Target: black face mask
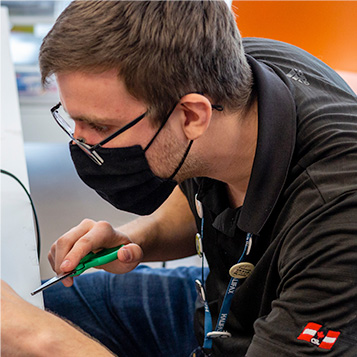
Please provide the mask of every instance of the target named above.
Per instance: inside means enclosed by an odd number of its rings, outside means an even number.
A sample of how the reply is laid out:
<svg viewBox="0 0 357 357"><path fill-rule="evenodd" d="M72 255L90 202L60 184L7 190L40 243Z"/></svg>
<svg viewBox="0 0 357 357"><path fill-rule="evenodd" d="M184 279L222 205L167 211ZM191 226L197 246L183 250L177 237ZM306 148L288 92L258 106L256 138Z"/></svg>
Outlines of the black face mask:
<svg viewBox="0 0 357 357"><path fill-rule="evenodd" d="M150 168L144 153L152 142L144 149L138 145L121 148L97 148L96 152L103 158L104 162L100 167L94 162L75 144L70 143L71 156L78 174L85 184L93 189L103 198L118 209L141 215L148 215L155 211L169 196L175 187L177 183L173 178L182 166L189 151L193 141L190 142L182 159L175 171L168 179L163 179L155 175Z"/></svg>

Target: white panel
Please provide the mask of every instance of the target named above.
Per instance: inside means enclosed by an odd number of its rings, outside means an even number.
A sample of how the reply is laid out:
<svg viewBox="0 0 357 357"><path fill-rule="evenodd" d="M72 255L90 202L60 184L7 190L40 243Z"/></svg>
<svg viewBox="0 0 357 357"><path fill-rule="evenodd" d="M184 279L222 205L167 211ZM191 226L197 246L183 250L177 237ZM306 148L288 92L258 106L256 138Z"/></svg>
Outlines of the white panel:
<svg viewBox="0 0 357 357"><path fill-rule="evenodd" d="M39 307L43 308L42 294L31 298L30 292L40 285L40 278L33 218L31 206L28 198L22 187L11 177L1 174L1 272L1 278L7 282L21 297ZM7 9L2 7L1 12L1 138L1 169L6 170L18 177L29 191L28 177L25 158L18 97L14 67L10 56L9 37L9 26Z"/></svg>

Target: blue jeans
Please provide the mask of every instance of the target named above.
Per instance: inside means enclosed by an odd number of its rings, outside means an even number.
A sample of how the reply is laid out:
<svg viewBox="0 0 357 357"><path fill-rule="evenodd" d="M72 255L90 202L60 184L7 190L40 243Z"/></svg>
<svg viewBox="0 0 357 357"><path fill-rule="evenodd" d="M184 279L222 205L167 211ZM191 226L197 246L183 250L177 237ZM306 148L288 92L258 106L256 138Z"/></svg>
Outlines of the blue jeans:
<svg viewBox="0 0 357 357"><path fill-rule="evenodd" d="M44 302L47 309L69 320L105 345L118 356L155 357L165 356L176 357L182 357L189 356L191 351L198 346L194 333L193 327L196 293L194 281L201 278L201 268L195 267L182 267L174 269L154 269L144 266L140 266L131 272L121 275L99 272L84 274L74 279L74 285L70 288L66 288L59 283L44 291Z"/></svg>

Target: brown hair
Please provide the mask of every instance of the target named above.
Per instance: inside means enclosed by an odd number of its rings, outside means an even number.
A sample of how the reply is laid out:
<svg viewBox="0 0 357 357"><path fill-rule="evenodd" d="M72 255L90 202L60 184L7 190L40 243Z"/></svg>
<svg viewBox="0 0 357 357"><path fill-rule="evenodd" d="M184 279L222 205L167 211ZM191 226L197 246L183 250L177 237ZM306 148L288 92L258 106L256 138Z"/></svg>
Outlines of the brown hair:
<svg viewBox="0 0 357 357"><path fill-rule="evenodd" d="M41 47L39 59L43 85L45 85L49 76L56 73L77 71L94 72L116 69L131 95L147 104L153 116L163 119L171 107L184 95L191 92L202 92L213 100L214 104L223 105L226 109L235 111L244 109L248 105L252 91L252 74L244 54L241 38L232 13L223 1L77 1L72 1L58 18L52 29L44 39Z"/></svg>

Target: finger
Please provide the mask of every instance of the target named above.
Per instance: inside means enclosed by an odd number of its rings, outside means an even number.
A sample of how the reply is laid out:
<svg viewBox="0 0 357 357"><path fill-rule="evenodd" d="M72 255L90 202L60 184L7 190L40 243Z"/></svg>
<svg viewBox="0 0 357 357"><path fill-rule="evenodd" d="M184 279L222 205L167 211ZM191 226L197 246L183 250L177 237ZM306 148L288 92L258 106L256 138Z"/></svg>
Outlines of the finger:
<svg viewBox="0 0 357 357"><path fill-rule="evenodd" d="M81 259L94 249L93 246L93 241L86 235L82 236L73 246L71 250L67 253L60 264L59 268L61 272L68 272L75 269L79 263Z"/></svg>
<svg viewBox="0 0 357 357"><path fill-rule="evenodd" d="M136 244L130 243L119 249L118 254L118 259L112 262L102 266L98 266L98 268L103 269L109 272L120 274L126 273L134 269L142 260L143 256L143 252L140 246Z"/></svg>
<svg viewBox="0 0 357 357"><path fill-rule="evenodd" d="M51 252L51 250L48 254L48 260L52 268L52 270L56 271L55 270L55 263L54 258Z"/></svg>
<svg viewBox="0 0 357 357"><path fill-rule="evenodd" d="M70 277L63 279L62 282L65 287L69 287L73 285L74 278L73 277Z"/></svg>
<svg viewBox="0 0 357 357"><path fill-rule="evenodd" d="M139 245L132 243L131 243L120 249L119 248L118 255L118 268L120 269L120 273L126 273L134 269L143 259L143 253L142 249Z"/></svg>
<svg viewBox="0 0 357 357"><path fill-rule="evenodd" d="M64 272L60 268L64 258L72 248L75 243L78 239L84 235L92 228L95 223L93 220L85 219L77 226L73 228L58 239L52 246L48 255L48 258L53 270L57 273Z"/></svg>
<svg viewBox="0 0 357 357"><path fill-rule="evenodd" d="M67 287L69 287L73 285L73 278L69 277L67 278L62 280L61 282ZM51 253L48 254L48 259L51 265L53 270L55 271L54 266L54 261L52 257Z"/></svg>
<svg viewBox="0 0 357 357"><path fill-rule="evenodd" d="M87 254L92 251L104 248L110 248L116 246L120 244L125 244L129 242L129 239L124 235L117 232L113 228L109 223L104 221L99 221L101 222L96 222L94 226L82 237L74 244L72 248L64 258L60 268L64 272L72 270L78 265L80 260Z"/></svg>
<svg viewBox="0 0 357 357"><path fill-rule="evenodd" d="M141 262L143 257L143 252L140 246L134 243L130 243L119 249L118 254L118 260L123 263L130 263Z"/></svg>

